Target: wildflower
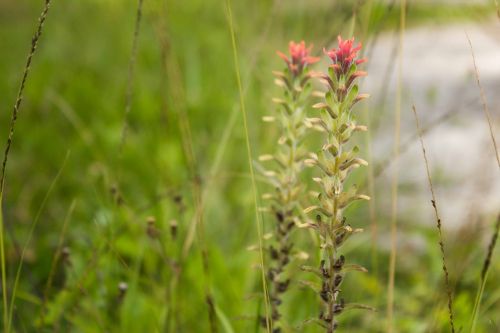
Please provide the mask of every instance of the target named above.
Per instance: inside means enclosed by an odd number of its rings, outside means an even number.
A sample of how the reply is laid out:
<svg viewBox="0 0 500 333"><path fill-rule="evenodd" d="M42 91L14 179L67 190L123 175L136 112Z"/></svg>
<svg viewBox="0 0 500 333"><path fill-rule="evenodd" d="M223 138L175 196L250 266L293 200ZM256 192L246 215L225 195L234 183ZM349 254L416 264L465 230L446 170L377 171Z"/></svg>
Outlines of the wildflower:
<svg viewBox="0 0 500 333"><path fill-rule="evenodd" d="M337 77L347 74L353 63L357 65L366 62L366 58L357 59L358 52L360 51L362 47L361 43L354 47L354 38L345 40L344 41L340 35L338 37L338 47L328 51L324 50L324 52L331 59L333 63L331 67L335 69Z"/></svg>
<svg viewBox="0 0 500 333"><path fill-rule="evenodd" d="M307 48L305 42L303 41L296 43L293 41L289 41L289 56L279 51L277 53L287 64L290 72L297 76L303 72L308 65L316 63L320 59L317 57L313 57L309 55L312 49L312 45Z"/></svg>
<svg viewBox="0 0 500 333"><path fill-rule="evenodd" d="M289 55L280 52L276 52L286 63L287 68L281 72L273 72L276 77L275 83L284 90L280 98L274 98L273 102L278 105L276 117L265 117L265 121L276 123L279 127L280 135L274 152L260 156L259 161L255 163L276 191L272 193L266 193L262 198L270 201L266 209L272 214L275 222L273 236L270 240L273 244L268 246L269 264L267 275L269 286L273 332L280 332L285 321L282 317L280 306L283 294L288 291L292 278L287 276L286 268L292 259L293 242L291 236L294 226L299 223L302 215L301 201L304 187L300 179L300 174L305 167L306 150L301 146L307 130L305 110L310 96L310 85L309 81L311 77L308 67L320 59L310 56L312 47L307 47L305 42L296 43L292 41L289 44ZM270 166L266 168L258 163L266 163Z"/></svg>
<svg viewBox="0 0 500 333"><path fill-rule="evenodd" d="M320 184L322 192L318 195L316 204L304 210L305 213L316 212L316 221L311 227L318 233L321 241L322 259L319 269L322 287L319 294L325 309L320 313L321 325L325 328L327 333L335 332L338 325L336 317L345 311L347 306L343 298L339 297L341 291L340 287L345 277L346 266L351 267L356 266L358 271L367 271L360 266L352 265L345 265L346 257L340 253L341 247L352 235L363 230L352 227L347 221L343 211L355 200L370 200L366 195L358 194L355 186L347 188L346 181L350 173L354 169L368 164L357 156L358 150L357 146L349 147L348 143L354 133L367 130L365 126L357 125L353 110L353 105L369 96L365 94L359 94L356 79L367 74L357 70L357 66L366 60L358 58L358 53L361 49L361 45L354 46L354 38L345 40L338 36L338 47L324 53L333 61L329 73L316 73L315 77L320 78L327 88L323 101L312 106L320 111L320 118L313 118L315 125L310 127L320 130L324 135L324 143L319 153L310 153L307 165L318 167L322 177L314 177L315 181ZM306 271L316 271L309 267Z"/></svg>

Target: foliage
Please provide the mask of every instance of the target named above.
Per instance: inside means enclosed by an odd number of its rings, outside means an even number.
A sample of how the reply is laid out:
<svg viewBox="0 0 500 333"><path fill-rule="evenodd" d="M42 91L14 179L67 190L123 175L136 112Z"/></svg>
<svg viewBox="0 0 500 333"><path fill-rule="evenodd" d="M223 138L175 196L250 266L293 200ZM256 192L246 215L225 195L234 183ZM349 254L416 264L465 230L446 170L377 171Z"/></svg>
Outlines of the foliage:
<svg viewBox="0 0 500 333"><path fill-rule="evenodd" d="M54 1L33 61L9 159L3 202L3 214L8 295L10 299L23 248L34 220L37 224L24 256L13 312L12 332L210 332L207 287L212 297L219 332L252 332L260 330L259 316L263 307L257 255L244 249L256 242L247 156L243 153L244 139L233 72L231 43L222 1L208 0L172 1L145 0L137 56L127 139L120 155L119 150L125 110L128 71L136 11L137 1ZM388 28L395 8L373 1L233 1L236 33L249 119L250 139L256 155L274 150L278 130L261 124L261 117L268 114L271 97L281 93L272 84L272 70L280 66L280 58L272 56L290 40L305 39L319 46L329 46L340 32L345 35L367 31L366 41ZM433 227L422 225L410 215L401 217L402 234L419 239L423 246L416 249L407 244L400 249L396 277L396 324L399 332L447 331L448 323L437 235ZM10 114L42 1L0 1L0 127L1 141L7 138ZM369 274L351 274L341 287L350 300L376 307L379 312L349 311L340 318L343 329L351 331L385 332L384 316L388 250L383 244L376 244L379 264L374 268L369 234L364 233L351 238L342 248L345 256L368 268ZM447 236L447 251L454 294L457 329L468 327L486 248L481 239L492 234L471 224ZM290 326L302 332L320 332L322 328L303 324L304 319L318 316L318 297L298 282L292 283L283 299L282 312ZM500 295L495 283L500 277L498 261L492 261L475 332L493 332L497 329ZM317 239L306 232L297 237L297 248L312 249L307 265L319 267L321 258L311 245ZM368 207L354 204L346 214L348 220L359 221L358 228L369 228ZM295 281L309 280L310 274L291 268ZM388 232L386 215L380 214L380 237ZM354 171L349 182L361 183L366 175ZM318 147L321 138L311 134L309 145ZM266 231L273 231L271 216L264 217ZM198 217L202 219L204 235L199 233ZM266 189L262 177L258 177L260 190ZM425 15L446 16L440 10ZM303 179L308 179L311 171L305 169ZM373 11L368 12L368 3L373 2ZM208 272L202 256L208 257ZM424 18L414 17L414 25ZM369 111L376 117L378 109Z"/></svg>

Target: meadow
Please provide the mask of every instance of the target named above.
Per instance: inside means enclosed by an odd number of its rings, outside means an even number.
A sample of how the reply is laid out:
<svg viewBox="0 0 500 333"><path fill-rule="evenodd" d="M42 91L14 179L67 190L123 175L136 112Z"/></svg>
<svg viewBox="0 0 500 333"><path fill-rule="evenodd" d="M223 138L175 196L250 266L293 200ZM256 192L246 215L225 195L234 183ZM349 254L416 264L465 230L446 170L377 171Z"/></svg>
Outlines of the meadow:
<svg viewBox="0 0 500 333"><path fill-rule="evenodd" d="M76 1L44 0L1 0L0 5L0 136L3 160L0 194L1 332L273 332L453 332L500 333L500 252L497 242L500 226L500 162L496 142L500 126L499 73L500 12L496 1L270 0L98 0ZM454 39L445 31L459 31Z"/></svg>

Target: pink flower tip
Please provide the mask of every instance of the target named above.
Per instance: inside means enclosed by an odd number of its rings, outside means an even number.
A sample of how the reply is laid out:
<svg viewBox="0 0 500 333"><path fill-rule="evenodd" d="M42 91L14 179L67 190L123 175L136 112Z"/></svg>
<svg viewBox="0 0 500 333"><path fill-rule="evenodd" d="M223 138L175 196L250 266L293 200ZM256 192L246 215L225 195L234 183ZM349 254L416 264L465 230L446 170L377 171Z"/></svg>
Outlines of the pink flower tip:
<svg viewBox="0 0 500 333"><path fill-rule="evenodd" d="M289 41L289 56L277 50L277 55L283 59L287 64L292 72L295 74L297 74L303 70L307 65L312 64L318 62L321 58L310 56L313 45L306 47L306 43L303 40L297 43L293 41Z"/></svg>
<svg viewBox="0 0 500 333"><path fill-rule="evenodd" d="M338 39L338 47L332 49L328 51L324 49L325 54L329 56L334 64L339 66L343 71L347 71L352 63L354 63L357 65L366 62L366 59L357 59L358 53L362 48L362 44L354 45L354 38L343 40L339 34Z"/></svg>

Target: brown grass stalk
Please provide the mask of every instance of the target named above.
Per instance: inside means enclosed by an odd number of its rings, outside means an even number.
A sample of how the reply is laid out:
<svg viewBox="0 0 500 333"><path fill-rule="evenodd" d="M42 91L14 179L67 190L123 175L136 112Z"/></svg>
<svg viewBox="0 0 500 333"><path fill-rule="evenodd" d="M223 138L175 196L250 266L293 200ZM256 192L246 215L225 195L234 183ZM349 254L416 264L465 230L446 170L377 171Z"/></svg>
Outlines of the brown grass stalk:
<svg viewBox="0 0 500 333"><path fill-rule="evenodd" d="M478 70L475 57L471 40L469 36L466 31L466 36L470 47L474 68L475 75L477 84L480 91L480 95L484 113L489 126L489 130L493 147L495 152L495 155L499 169L500 169L500 158L496 141L494 134L491 117L488 106L486 101L486 97L480 81L479 71Z"/></svg>
<svg viewBox="0 0 500 333"><path fill-rule="evenodd" d="M436 222L438 231L439 241L439 245L441 253L442 259L442 268L444 273L445 283L447 293L448 301L448 311L450 324L451 328L451 332L454 333L455 331L453 312L453 303L452 292L449 280L449 272L447 267L446 260L444 241L442 230L442 224L441 219L439 214L437 202L430 172L429 164L424 144L422 133L416 108L414 105L412 108L415 118L416 126L419 137L420 142L424 160L425 164L427 177L431 194L432 199L431 201L435 215Z"/></svg>
<svg viewBox="0 0 500 333"><path fill-rule="evenodd" d="M494 251L499 234L500 230L500 214L498 214L496 222L494 232L488 246L488 249L487 254L484 261L481 273L481 280L485 279L490 267L491 263L491 259L493 255L493 251Z"/></svg>

